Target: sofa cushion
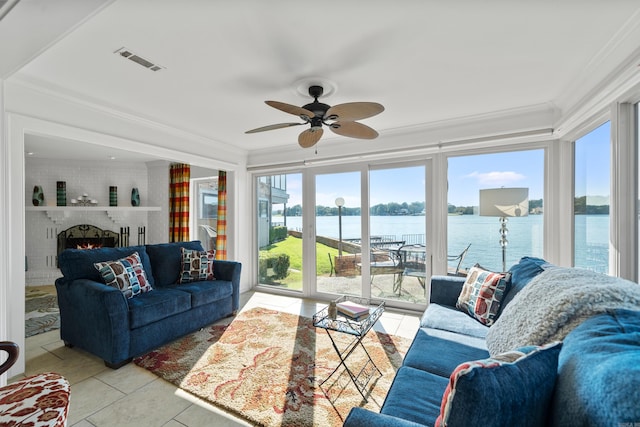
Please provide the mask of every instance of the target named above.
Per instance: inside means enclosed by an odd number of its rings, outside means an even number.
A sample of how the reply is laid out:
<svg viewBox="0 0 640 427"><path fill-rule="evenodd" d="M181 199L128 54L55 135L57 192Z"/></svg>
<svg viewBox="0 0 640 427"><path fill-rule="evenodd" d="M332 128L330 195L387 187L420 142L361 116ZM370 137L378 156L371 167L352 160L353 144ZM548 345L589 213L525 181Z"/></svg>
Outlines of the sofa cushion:
<svg viewBox="0 0 640 427"><path fill-rule="evenodd" d="M444 330L480 338L485 338L489 328L481 324L470 317L466 314L452 307L431 303L425 311L422 317L420 325L424 327Z"/></svg>
<svg viewBox="0 0 640 427"><path fill-rule="evenodd" d="M134 298L128 300L129 312L130 329L135 329L148 324L191 309L191 294L173 289L161 288L163 289L156 289L152 292L141 294Z"/></svg>
<svg viewBox="0 0 640 427"><path fill-rule="evenodd" d="M454 371L443 395L440 414L434 425L442 427L469 426L469 420L473 420L473 425L492 426L545 426L547 421L547 413L554 387L557 371L558 356L562 345L559 341L541 347L529 346L487 359L462 363Z"/></svg>
<svg viewBox="0 0 640 427"><path fill-rule="evenodd" d="M95 263L120 259L128 256L136 252L139 254L141 262L146 274L148 283L151 287L155 286L151 262L144 246L132 246L128 247L108 248L91 249L89 250L75 249L66 249L59 255L58 260L59 267L66 280L70 282L77 279L88 279L99 282L103 282L102 277L98 270L94 266Z"/></svg>
<svg viewBox="0 0 640 427"><path fill-rule="evenodd" d="M466 361L486 358L490 357L488 351L441 338L430 334L428 330L423 329L419 329L403 361L403 366L409 366L441 376L448 377L459 364Z"/></svg>
<svg viewBox="0 0 640 427"><path fill-rule="evenodd" d="M403 365L397 372L380 412L424 425L434 425L439 412L441 397L448 384L448 378Z"/></svg>
<svg viewBox="0 0 640 427"><path fill-rule="evenodd" d="M210 281L215 280L214 273L215 250L203 251L185 249L184 246L181 250L181 270L178 282L181 283L187 283L201 281Z"/></svg>
<svg viewBox="0 0 640 427"><path fill-rule="evenodd" d="M199 240L198 241L182 242L156 244L146 246L147 251L153 271L155 286L164 286L177 284L180 274L182 262L181 248L201 251L204 250Z"/></svg>
<svg viewBox="0 0 640 427"><path fill-rule="evenodd" d="M543 259L534 257L522 257L517 264L513 265L509 270L510 278L508 291L504 297L498 315L508 305L518 292L520 292L533 278L547 269L554 267L554 266Z"/></svg>
<svg viewBox="0 0 640 427"><path fill-rule="evenodd" d="M211 303L231 296L233 292L233 286L230 281L218 280L213 281L201 281L183 284L168 287L165 289L175 289L188 294L191 296L191 306L195 307Z"/></svg>
<svg viewBox="0 0 640 427"><path fill-rule="evenodd" d="M100 273L105 283L109 286L117 288L124 294L126 298L130 298L141 293L149 292L153 289L149 284L143 267L142 266L139 254L136 252L131 255L118 260L95 263L94 266Z"/></svg>
<svg viewBox="0 0 640 427"><path fill-rule="evenodd" d="M505 279L505 274L492 272L484 269L480 267L474 266L469 271L466 279L457 301L456 307L481 323L488 326L492 325L497 318L500 306L507 287L507 283Z"/></svg>
<svg viewBox="0 0 640 427"><path fill-rule="evenodd" d="M565 337L563 348L559 358L558 376L552 406L552 425L561 426L608 425L612 426L633 425L640 421L640 312L620 309L594 316L586 320Z"/></svg>

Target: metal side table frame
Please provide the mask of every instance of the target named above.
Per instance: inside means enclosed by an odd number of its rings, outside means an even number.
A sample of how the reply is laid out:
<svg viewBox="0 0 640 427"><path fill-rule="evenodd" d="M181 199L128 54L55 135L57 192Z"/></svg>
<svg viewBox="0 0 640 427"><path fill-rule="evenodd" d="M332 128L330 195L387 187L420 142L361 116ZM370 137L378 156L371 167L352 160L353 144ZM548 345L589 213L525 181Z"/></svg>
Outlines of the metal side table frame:
<svg viewBox="0 0 640 427"><path fill-rule="evenodd" d="M372 359L362 342L363 339L384 312L385 306L384 301L375 306L371 305L371 301L365 298L349 297L344 296L335 301L339 302L347 299L360 304L372 306L371 307L369 316L365 319L361 321L352 320L339 314L335 319L329 318L328 307L326 307L313 316L313 325L326 331L339 358L340 362L332 372L320 384L320 388L343 366L356 388L362 396L366 403L368 400L365 395L365 391L368 384L377 371L378 377L383 375ZM348 358L359 346L364 351L368 359L362 367L356 372L349 367L346 362ZM345 348L340 349L333 337L331 331L352 335L353 339Z"/></svg>

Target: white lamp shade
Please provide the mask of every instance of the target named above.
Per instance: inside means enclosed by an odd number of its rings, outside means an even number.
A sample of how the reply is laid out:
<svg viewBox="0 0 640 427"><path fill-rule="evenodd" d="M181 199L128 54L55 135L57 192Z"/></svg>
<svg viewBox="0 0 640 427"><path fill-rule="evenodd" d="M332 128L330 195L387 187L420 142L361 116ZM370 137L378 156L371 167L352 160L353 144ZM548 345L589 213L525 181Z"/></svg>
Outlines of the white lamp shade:
<svg viewBox="0 0 640 427"><path fill-rule="evenodd" d="M528 188L497 188L493 189L484 189L480 190L479 216L508 217L516 217L527 216L529 211Z"/></svg>

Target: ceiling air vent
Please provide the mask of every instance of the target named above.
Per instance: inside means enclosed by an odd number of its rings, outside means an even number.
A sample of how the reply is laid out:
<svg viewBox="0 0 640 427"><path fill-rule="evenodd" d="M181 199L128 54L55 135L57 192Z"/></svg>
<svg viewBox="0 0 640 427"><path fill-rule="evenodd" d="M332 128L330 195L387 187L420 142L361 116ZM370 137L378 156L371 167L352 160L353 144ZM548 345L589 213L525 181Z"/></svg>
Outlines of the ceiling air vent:
<svg viewBox="0 0 640 427"><path fill-rule="evenodd" d="M136 63L152 71L158 71L166 68L155 63L136 54L130 50L124 47L114 52L124 58Z"/></svg>

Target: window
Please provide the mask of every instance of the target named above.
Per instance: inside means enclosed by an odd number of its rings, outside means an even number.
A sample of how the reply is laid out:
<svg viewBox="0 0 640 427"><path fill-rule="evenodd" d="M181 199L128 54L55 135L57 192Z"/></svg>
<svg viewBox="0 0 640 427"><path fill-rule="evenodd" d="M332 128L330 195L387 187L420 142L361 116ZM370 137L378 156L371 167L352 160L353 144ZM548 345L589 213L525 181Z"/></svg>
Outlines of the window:
<svg viewBox="0 0 640 427"><path fill-rule="evenodd" d="M302 175L298 173L290 174L264 175L256 178L256 208L258 259L258 283L271 287L298 291L302 290L302 235L300 231L302 224Z"/></svg>
<svg viewBox="0 0 640 427"><path fill-rule="evenodd" d="M479 190L506 187L528 188L529 210L527 216L507 218L507 243L505 250L507 270L523 256L543 257L543 217L544 151L540 149L456 157L449 158L448 167L448 244L449 272L454 274L460 260L456 258L471 244L459 268L463 271L477 263L488 269L499 271L503 270L500 225L500 217L479 216Z"/></svg>
<svg viewBox="0 0 640 427"><path fill-rule="evenodd" d="M607 122L579 139L575 143L574 223L574 266L584 268L603 273L609 273L609 212L610 190L610 122Z"/></svg>
<svg viewBox="0 0 640 427"><path fill-rule="evenodd" d="M192 179L192 188L195 192L193 199L194 205L191 220L198 240L200 240L205 250L213 250L216 246L216 238L218 202L218 177L210 177L208 178L202 178Z"/></svg>

